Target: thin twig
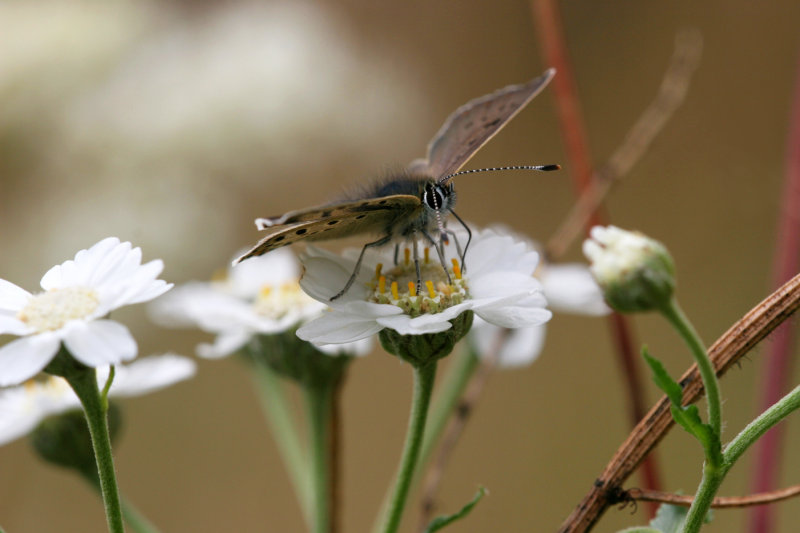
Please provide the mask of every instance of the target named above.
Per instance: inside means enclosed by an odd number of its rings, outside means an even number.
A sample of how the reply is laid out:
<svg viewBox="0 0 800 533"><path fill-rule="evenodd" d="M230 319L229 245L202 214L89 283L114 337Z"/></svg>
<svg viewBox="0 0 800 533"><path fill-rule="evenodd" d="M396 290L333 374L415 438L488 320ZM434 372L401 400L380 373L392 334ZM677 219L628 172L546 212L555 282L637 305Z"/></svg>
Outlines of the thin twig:
<svg viewBox="0 0 800 533"><path fill-rule="evenodd" d="M800 485L795 485L786 488L739 497L715 497L712 504L712 508L738 508L762 505L782 501L800 495ZM623 492L621 496L621 501L642 501L657 502L687 507L691 506L693 499L693 495L681 495L645 489L634 488Z"/></svg>
<svg viewBox="0 0 800 533"><path fill-rule="evenodd" d="M685 99L692 75L699 63L702 50L702 38L698 30L683 30L677 34L672 59L663 79L656 97L629 131L624 140L602 168L596 173L572 208L565 220L547 243L546 250L547 256L553 258L561 257L580 234L615 183L630 171L633 166L641 159L654 140Z"/></svg>
<svg viewBox="0 0 800 533"><path fill-rule="evenodd" d="M780 217L773 262L773 286L779 285L800 269L800 163L800 63L798 65L791 121L786 150L786 165L781 202ZM760 389L759 411L763 411L778 400L788 388L788 381L792 375L793 349L797 329L787 323L776 331L765 358L766 368L761 380ZM755 492L768 490L777 484L780 468L783 427L776 427L764 435L756 445L750 489ZM774 529L775 511L770 507L754 508L749 514L749 533L766 533Z"/></svg>
<svg viewBox="0 0 800 533"><path fill-rule="evenodd" d="M632 474L648 452L657 445L674 423L670 413L669 401L665 395L637 425L626 440L618 449L602 473L595 481L591 489L559 529L559 533L583 533L589 531L612 502L614 493L621 490L622 483ZM708 351L717 374L721 376L743 356L800 307L800 273L762 301L737 322L714 343ZM704 391L697 367L693 365L679 381L683 388L683 405L695 403L702 395Z"/></svg>
<svg viewBox="0 0 800 533"><path fill-rule="evenodd" d="M427 527L435 510L436 496L448 462L475 406L490 376L498 363L502 349L510 333L509 329L503 328L497 334L491 348L486 356L481 359L481 364L464 393L455 411L455 415L448 424L443 436L439 451L428 470L422 489L421 506L419 525L419 531L424 531Z"/></svg>

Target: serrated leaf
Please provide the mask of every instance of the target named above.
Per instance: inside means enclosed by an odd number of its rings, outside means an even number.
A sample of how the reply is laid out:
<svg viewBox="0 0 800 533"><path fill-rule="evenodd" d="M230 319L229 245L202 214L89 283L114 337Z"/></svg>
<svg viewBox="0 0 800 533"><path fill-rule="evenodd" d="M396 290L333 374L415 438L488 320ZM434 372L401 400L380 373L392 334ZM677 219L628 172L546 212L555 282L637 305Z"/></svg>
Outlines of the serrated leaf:
<svg viewBox="0 0 800 533"><path fill-rule="evenodd" d="M444 516L440 516L433 519L425 530L425 533L433 533L452 523L453 522L465 517L473 509L486 493L486 489L484 487L480 487L475 495L470 502L469 502L457 512L453 514Z"/></svg>
<svg viewBox="0 0 800 533"><path fill-rule="evenodd" d="M646 346L642 347L642 354L650 368L653 374L653 379L656 384L668 397L673 405L681 406L682 400L682 388L668 373L661 362L657 359L651 356Z"/></svg>
<svg viewBox="0 0 800 533"><path fill-rule="evenodd" d="M682 528L689 509L690 508L668 504L661 504L658 509L655 517L651 521L649 525L654 528L663 533L678 533Z"/></svg>

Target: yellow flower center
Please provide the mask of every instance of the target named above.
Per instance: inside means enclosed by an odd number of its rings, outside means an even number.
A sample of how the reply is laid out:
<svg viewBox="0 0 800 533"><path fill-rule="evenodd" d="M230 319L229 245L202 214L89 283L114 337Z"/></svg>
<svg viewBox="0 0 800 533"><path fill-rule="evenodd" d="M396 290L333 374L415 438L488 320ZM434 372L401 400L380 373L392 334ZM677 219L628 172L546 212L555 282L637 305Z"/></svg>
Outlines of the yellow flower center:
<svg viewBox="0 0 800 533"><path fill-rule="evenodd" d="M304 293L301 289L299 283L295 282L285 282L277 286L266 284L261 287L253 303L254 311L258 314L265 317L273 319L280 319L290 311L314 303L314 300Z"/></svg>
<svg viewBox="0 0 800 533"><path fill-rule="evenodd" d="M447 273L440 264L430 260L428 249L425 250L424 260L420 261L420 271L418 280L414 262L409 259L409 249L405 254L405 260L384 273L382 264L378 264L374 278L367 286L373 290L368 300L376 303L391 304L400 307L407 314L415 317L424 314L433 314L464 301L469 295L466 280L462 278L460 265L456 259L452 260L453 267ZM418 281L421 283L418 291Z"/></svg>
<svg viewBox="0 0 800 533"><path fill-rule="evenodd" d="M60 289L55 289L33 296L24 308L18 312L17 318L27 324L38 332L53 331L61 328L70 320L86 318L95 311L99 303L99 296L93 289L82 287L69 287Z"/></svg>

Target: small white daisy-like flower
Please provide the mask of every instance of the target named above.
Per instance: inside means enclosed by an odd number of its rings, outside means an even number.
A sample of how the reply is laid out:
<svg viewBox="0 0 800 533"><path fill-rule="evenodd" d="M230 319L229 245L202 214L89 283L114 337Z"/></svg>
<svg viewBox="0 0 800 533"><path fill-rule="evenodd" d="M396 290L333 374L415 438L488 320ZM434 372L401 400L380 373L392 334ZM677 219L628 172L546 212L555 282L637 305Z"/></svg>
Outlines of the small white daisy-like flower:
<svg viewBox="0 0 800 533"><path fill-rule="evenodd" d="M543 292L550 309L557 312L595 316L606 315L610 310L604 301L602 291L586 266L579 264L546 264L539 268L535 274L542 284ZM546 324L514 329L507 336L501 349L497 363L501 367L510 368L530 364L538 357L544 345L546 330ZM469 335L480 356L489 356L502 329L476 317Z"/></svg>
<svg viewBox="0 0 800 533"><path fill-rule="evenodd" d="M42 293L32 294L10 282L0 279L0 334L11 334L19 337L0 348L0 386L18 384L30 378L43 369L57 353L62 343L77 360L90 367L119 363L135 358L137 351L136 342L126 327L115 321L101 318L117 308L150 300L170 289L172 285L156 278L164 268L161 260L154 260L142 265L140 248L132 248L132 244L110 236L86 250L79 251L74 258L50 269L41 280Z"/></svg>
<svg viewBox="0 0 800 533"><path fill-rule="evenodd" d="M21 385L0 390L0 446L25 435L34 429L44 418L71 410L81 409L81 403L64 378L49 375L44 381L33 381ZM194 376L196 365L191 359L173 354L146 357L124 366L115 366L115 376L109 392L109 397L126 397L146 394ZM98 387L104 387L109 373L109 367L98 367L97 372Z"/></svg>
<svg viewBox="0 0 800 533"><path fill-rule="evenodd" d="M152 304L149 309L154 321L169 327L196 327L217 336L212 344L204 343L197 347L198 356L209 358L218 358L232 354L246 345L254 335L282 333L322 314L327 306L306 295L299 286L300 268L293 254L288 249L278 249L262 256L254 257L229 268L225 278L208 282L192 282L178 287ZM353 345L332 347L322 350L331 355L346 352L357 355L367 353L371 348L371 342L361 342Z"/></svg>
<svg viewBox="0 0 800 533"><path fill-rule="evenodd" d="M627 312L652 310L664 305L670 301L675 287L675 270L674 263L667 249L659 242L641 233L629 231L613 226L594 226L590 232L590 238L584 241L583 252L591 263L591 272L604 291L606 299L612 307L620 311Z"/></svg>
<svg viewBox="0 0 800 533"><path fill-rule="evenodd" d="M393 249L386 249L365 257L355 283L342 297L330 302L329 298L344 287L355 267L357 253L346 252L341 256L312 247L301 259L306 271L300 284L308 294L331 307L331 311L301 327L297 336L317 344L350 342L368 337L386 328L394 330L401 335L416 335L442 332L452 328L450 321L469 309L488 322L503 327L516 328L543 324L551 318L539 281L532 277L538 262L538 254L525 243L491 230L474 232L465 260L468 271L463 274L457 259L453 259L453 267L445 271L435 254L428 251L420 259L420 275L422 283L417 294L415 265L408 252L390 269L383 265L394 265ZM453 239L446 251L456 256Z"/></svg>

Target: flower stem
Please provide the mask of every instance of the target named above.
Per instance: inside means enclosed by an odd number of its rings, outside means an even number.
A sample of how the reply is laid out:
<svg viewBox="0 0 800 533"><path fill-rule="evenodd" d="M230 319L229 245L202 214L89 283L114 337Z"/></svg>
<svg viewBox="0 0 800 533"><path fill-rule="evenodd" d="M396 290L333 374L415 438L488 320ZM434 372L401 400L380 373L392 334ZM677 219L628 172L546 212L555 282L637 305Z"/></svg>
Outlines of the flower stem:
<svg viewBox="0 0 800 533"><path fill-rule="evenodd" d="M398 529L407 498L423 439L428 408L433 388L436 370L436 362L432 361L414 367L414 380L413 395L408 428L399 468L393 489L388 511L381 529L382 533L395 533Z"/></svg>
<svg viewBox="0 0 800 533"><path fill-rule="evenodd" d="M672 297L667 304L658 309L675 328L687 344L697 364L706 393L709 423L716 435L721 437L721 403L717 377L704 345L696 331L677 303Z"/></svg>
<svg viewBox="0 0 800 533"><path fill-rule="evenodd" d="M698 532L703 524L714 497L730 467L729 463L727 464L716 466L706 462L703 469L703 477L696 493L692 504L689 510L684 524L683 533L694 533Z"/></svg>
<svg viewBox="0 0 800 533"><path fill-rule="evenodd" d="M253 366L254 370L253 375L255 387L259 397L261 408L288 473L306 523L311 528L312 520L312 504L311 479L308 471L307 458L291 413L286 395L283 380L266 364L258 360Z"/></svg>
<svg viewBox="0 0 800 533"><path fill-rule="evenodd" d="M115 475L107 417L107 404L101 396L94 368L64 376L78 397L82 405L89 429L99 476L101 492L105 508L108 527L110 533L123 533L124 529L120 499Z"/></svg>
<svg viewBox="0 0 800 533"><path fill-rule="evenodd" d="M332 460L331 451L331 419L333 403L333 395L336 389L333 383L324 385L304 385L304 391L309 429L310 450L309 459L311 464L310 472L313 518L311 530L315 533L328 533L332 530L331 511L332 486L331 479Z"/></svg>

